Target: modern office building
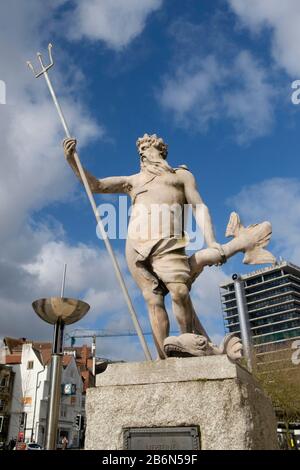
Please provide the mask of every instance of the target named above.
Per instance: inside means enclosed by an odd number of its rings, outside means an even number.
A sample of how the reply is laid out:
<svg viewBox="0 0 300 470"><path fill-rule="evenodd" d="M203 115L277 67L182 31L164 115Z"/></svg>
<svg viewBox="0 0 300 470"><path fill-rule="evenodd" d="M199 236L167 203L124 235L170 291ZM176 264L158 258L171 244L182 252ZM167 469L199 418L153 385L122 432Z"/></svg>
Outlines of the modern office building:
<svg viewBox="0 0 300 470"><path fill-rule="evenodd" d="M300 268L290 262L282 261L270 267L263 268L241 276L241 280L244 288L245 299L248 311L253 343L258 351L270 350L276 346L276 349L280 348L284 348L287 343L291 344L295 340L300 338ZM220 285L225 328L227 332L233 332L240 333L240 327L236 299L236 295L233 281Z"/></svg>

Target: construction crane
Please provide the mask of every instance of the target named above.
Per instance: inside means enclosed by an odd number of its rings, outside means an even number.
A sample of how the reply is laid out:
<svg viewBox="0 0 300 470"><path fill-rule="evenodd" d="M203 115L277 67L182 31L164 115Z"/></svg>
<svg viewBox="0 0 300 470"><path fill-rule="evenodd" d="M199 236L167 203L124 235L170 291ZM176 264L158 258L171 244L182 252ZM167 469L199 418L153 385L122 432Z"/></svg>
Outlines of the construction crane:
<svg viewBox="0 0 300 470"><path fill-rule="evenodd" d="M66 332L65 337L66 339L70 339L72 347L72 341L74 341L78 338L87 338L96 336L97 337L110 337L133 336L137 336L136 332L132 330L123 331L111 330L107 330L103 329L95 330L76 329L67 334ZM150 335L153 333L151 332L145 332L142 334L146 335Z"/></svg>
<svg viewBox="0 0 300 470"><path fill-rule="evenodd" d="M96 337L124 337L137 336L136 332L132 330L122 331L100 329L102 330L94 330L76 329L67 334L66 332L65 337L66 339L70 339L70 346L73 347L77 339L92 338L92 342L93 374L95 377L96 367ZM148 332L143 332L144 335L152 335L152 331ZM170 334L179 334L176 332L170 332Z"/></svg>

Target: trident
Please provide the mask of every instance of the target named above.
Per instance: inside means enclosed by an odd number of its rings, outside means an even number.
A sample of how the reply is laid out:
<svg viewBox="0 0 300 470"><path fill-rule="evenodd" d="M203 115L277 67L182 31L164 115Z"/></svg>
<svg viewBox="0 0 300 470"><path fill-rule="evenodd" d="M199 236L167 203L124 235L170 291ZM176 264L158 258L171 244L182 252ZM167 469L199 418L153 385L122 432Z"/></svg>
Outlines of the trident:
<svg viewBox="0 0 300 470"><path fill-rule="evenodd" d="M126 286L117 260L107 234L104 229L101 218L99 213L91 190L86 176L80 161L79 155L76 151L74 154L74 158L92 208L99 228L107 250L110 256L116 275L121 287L135 328L145 355L147 360L152 360L150 352L146 342L141 328L134 308ZM38 51L37 56L41 66L41 71L37 74L30 60L26 63L32 71L37 79L38 78L43 75L45 79L65 132L66 138L72 138L60 105L58 101L47 71L54 65L52 54L52 44L48 44L48 49L50 61L49 65L45 66L42 60L42 54Z"/></svg>

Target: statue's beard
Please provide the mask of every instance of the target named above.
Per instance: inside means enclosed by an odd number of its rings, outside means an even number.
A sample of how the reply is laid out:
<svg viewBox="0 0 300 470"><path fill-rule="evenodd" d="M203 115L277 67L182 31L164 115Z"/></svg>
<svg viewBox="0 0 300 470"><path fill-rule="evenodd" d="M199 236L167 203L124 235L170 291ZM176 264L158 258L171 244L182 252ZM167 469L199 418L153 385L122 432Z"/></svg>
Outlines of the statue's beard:
<svg viewBox="0 0 300 470"><path fill-rule="evenodd" d="M151 160L148 158L144 158L144 159L141 163L141 171L144 172L155 175L160 175L166 173L174 173L175 171L166 161L166 160L161 159L155 160Z"/></svg>

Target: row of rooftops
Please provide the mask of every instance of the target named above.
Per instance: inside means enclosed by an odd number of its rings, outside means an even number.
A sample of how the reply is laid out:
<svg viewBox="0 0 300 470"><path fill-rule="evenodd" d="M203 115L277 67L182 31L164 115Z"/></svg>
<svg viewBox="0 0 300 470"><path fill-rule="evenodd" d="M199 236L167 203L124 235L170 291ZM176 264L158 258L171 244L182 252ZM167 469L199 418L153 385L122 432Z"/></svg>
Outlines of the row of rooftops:
<svg viewBox="0 0 300 470"><path fill-rule="evenodd" d="M39 353L43 361L43 364L47 364L51 358L52 346L52 342L47 342L35 341L25 338L16 338L6 337L2 340L7 349L9 355L17 356L21 356L22 350L24 344L32 344L33 349ZM74 356L77 362L86 362L87 360L92 358L91 348L86 345L81 346L71 347L64 347L65 356L70 358Z"/></svg>
<svg viewBox="0 0 300 470"><path fill-rule="evenodd" d="M18 338L4 337L3 342L7 350L5 356L5 365L10 366L17 364L21 364L22 354L22 349L24 344L30 344L40 363L44 366L50 364L52 351L52 343L48 342L35 341L24 338ZM84 345L83 346L69 347L64 347L63 363L63 367L67 366L74 357L78 369L81 375L83 381L84 393L87 388L94 385L95 379L92 372L93 360L91 347ZM114 362L125 362L123 361L114 361L104 358L96 358L96 374L104 372L108 364Z"/></svg>

